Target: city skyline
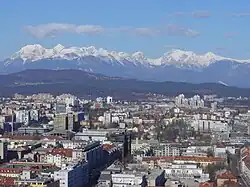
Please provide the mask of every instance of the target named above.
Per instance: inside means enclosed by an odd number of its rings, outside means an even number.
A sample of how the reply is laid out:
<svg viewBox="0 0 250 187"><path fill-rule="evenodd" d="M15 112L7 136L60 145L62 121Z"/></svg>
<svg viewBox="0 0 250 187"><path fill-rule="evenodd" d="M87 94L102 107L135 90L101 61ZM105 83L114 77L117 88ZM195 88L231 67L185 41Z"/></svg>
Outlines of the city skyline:
<svg viewBox="0 0 250 187"><path fill-rule="evenodd" d="M150 57L157 57L172 49L181 49L193 51L199 53L205 53L210 51L220 55L241 59L250 59L250 47L245 40L249 37L250 26L246 24L250 17L250 2L242 0L241 3L233 2L229 3L225 0L218 2L214 0L204 3L197 0L188 1L165 1L161 0L156 3L139 0L135 2L131 0L117 3L116 1L103 2L97 1L83 1L75 0L74 2L64 1L59 3L55 1L47 3L43 1L18 1L14 3L7 1L1 3L0 20L4 28L0 37L2 48L0 52L0 60L5 59L25 45L30 44L38 43L46 47L52 47L59 43L66 46L94 46L111 50L122 51L131 53L137 51L141 51Z"/></svg>

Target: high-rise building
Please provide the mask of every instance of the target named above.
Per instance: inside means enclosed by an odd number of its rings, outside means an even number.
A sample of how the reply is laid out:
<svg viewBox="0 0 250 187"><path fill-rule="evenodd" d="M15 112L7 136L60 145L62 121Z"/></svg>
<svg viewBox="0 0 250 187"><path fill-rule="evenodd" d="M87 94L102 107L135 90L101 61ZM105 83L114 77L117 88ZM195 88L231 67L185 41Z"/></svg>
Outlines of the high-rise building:
<svg viewBox="0 0 250 187"><path fill-rule="evenodd" d="M184 94L182 94L178 95L175 99L175 104L180 107L184 107L199 108L203 108L204 106L204 100L201 99L199 95L195 95L194 97L190 98L185 98Z"/></svg>
<svg viewBox="0 0 250 187"><path fill-rule="evenodd" d="M76 114L71 113L69 114L56 114L56 116L54 118L54 123L53 121L54 127L55 132L56 130L60 131L62 130L77 131L79 127L79 125Z"/></svg>
<svg viewBox="0 0 250 187"><path fill-rule="evenodd" d="M39 111L37 110L33 110L35 109L29 111L30 115L30 120L33 121L38 121L39 119Z"/></svg>
<svg viewBox="0 0 250 187"><path fill-rule="evenodd" d="M23 124L28 125L30 120L30 116L29 111L23 110L18 110L20 111L15 111L16 121L18 123L25 123Z"/></svg>
<svg viewBox="0 0 250 187"><path fill-rule="evenodd" d="M109 125L111 123L112 117L110 112L105 112L104 115L104 123L105 125Z"/></svg>
<svg viewBox="0 0 250 187"><path fill-rule="evenodd" d="M68 125L68 129L66 129L72 131L76 130L75 125L75 115L73 114L67 114Z"/></svg>
<svg viewBox="0 0 250 187"><path fill-rule="evenodd" d="M68 96L70 97L65 98L65 102L66 106L77 106L79 103L77 97L73 96Z"/></svg>
<svg viewBox="0 0 250 187"><path fill-rule="evenodd" d="M57 103L55 107L55 110L56 114L65 114L66 112L66 104L64 103Z"/></svg>
<svg viewBox="0 0 250 187"><path fill-rule="evenodd" d="M69 127L66 126L68 126L67 122L68 124L67 119L67 115L65 114L56 114L56 116L54 118L54 123L53 121L54 129L55 130L65 130Z"/></svg>
<svg viewBox="0 0 250 187"><path fill-rule="evenodd" d="M211 102L211 109L212 111L216 111L217 109L217 102L213 102L212 104Z"/></svg>

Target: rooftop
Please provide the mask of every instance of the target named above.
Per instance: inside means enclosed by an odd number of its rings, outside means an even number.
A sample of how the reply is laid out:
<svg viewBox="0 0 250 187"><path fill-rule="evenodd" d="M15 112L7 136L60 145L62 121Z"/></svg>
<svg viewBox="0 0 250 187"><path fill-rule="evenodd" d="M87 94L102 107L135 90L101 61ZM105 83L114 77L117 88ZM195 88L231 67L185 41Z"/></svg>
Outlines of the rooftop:
<svg viewBox="0 0 250 187"><path fill-rule="evenodd" d="M167 156L159 157L154 156L152 157L143 157L143 161L153 161L162 160L166 161L171 162L175 160L183 161L187 161L204 162L212 162L223 161L224 159L225 158L215 157L209 157L193 156L174 156L176 157L171 156Z"/></svg>
<svg viewBox="0 0 250 187"><path fill-rule="evenodd" d="M217 175L217 179L238 179L229 171L227 171L223 173Z"/></svg>
<svg viewBox="0 0 250 187"><path fill-rule="evenodd" d="M53 149L51 150L53 151L49 151L48 154L57 155L57 154L68 157L72 157L72 155L73 149L70 149L66 148L68 149L64 148L55 148Z"/></svg>

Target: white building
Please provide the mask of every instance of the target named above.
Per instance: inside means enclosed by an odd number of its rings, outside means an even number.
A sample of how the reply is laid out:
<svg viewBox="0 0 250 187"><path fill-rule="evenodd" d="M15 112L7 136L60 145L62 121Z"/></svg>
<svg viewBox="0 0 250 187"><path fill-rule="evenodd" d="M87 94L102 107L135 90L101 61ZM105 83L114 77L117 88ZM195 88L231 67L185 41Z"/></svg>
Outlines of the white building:
<svg viewBox="0 0 250 187"><path fill-rule="evenodd" d="M212 104L211 102L211 111L213 112L217 110L217 102L213 102Z"/></svg>
<svg viewBox="0 0 250 187"><path fill-rule="evenodd" d="M44 160L47 163L55 164L58 167L62 167L64 164L72 161L72 157L67 157L63 155L59 154L46 154Z"/></svg>
<svg viewBox="0 0 250 187"><path fill-rule="evenodd" d="M103 102L103 98L102 97L98 97L97 99L96 97L96 101L99 103Z"/></svg>
<svg viewBox="0 0 250 187"><path fill-rule="evenodd" d="M82 140L89 141L89 140L91 136L92 141L100 141L102 142L107 140L107 136L109 133L109 131L101 130L85 130L84 128L82 132L80 132L76 133L74 138L76 139L74 140Z"/></svg>
<svg viewBox="0 0 250 187"><path fill-rule="evenodd" d="M109 112L105 112L104 115L104 123L105 125L109 125L111 123L112 119L111 113Z"/></svg>
<svg viewBox="0 0 250 187"><path fill-rule="evenodd" d="M198 120L193 120L191 125L196 131L205 132L228 132L230 129L228 123L223 121L215 120L206 120L200 119Z"/></svg>
<svg viewBox="0 0 250 187"><path fill-rule="evenodd" d="M77 106L78 105L78 101L77 97L73 96L68 96L70 97L65 98L65 102L66 106Z"/></svg>
<svg viewBox="0 0 250 187"><path fill-rule="evenodd" d="M19 123L25 123L23 124L28 125L30 120L30 118L29 111L23 110L18 110L20 111L15 111L16 118L16 122Z"/></svg>
<svg viewBox="0 0 250 187"><path fill-rule="evenodd" d="M39 119L39 111L34 109L32 110L30 110L30 120L38 121Z"/></svg>
<svg viewBox="0 0 250 187"><path fill-rule="evenodd" d="M153 148L154 155L158 157L159 156L180 156L180 149L179 147L174 145L175 144L162 143L160 144L156 147Z"/></svg>
<svg viewBox="0 0 250 187"><path fill-rule="evenodd" d="M178 95L175 99L175 104L180 107L184 107L199 108L203 108L204 106L204 100L201 99L199 95L195 95L194 97L190 98L185 98L184 94L182 94Z"/></svg>
<svg viewBox="0 0 250 187"><path fill-rule="evenodd" d="M165 172L166 176L171 177L185 178L190 179L194 179L196 177L200 177L200 180L205 180L203 181L209 180L209 174L205 174L203 173L203 169L198 167L196 163L192 164L191 163L187 164L183 163L184 164L178 163L172 163L171 165L166 168L164 168L166 173Z"/></svg>
<svg viewBox="0 0 250 187"><path fill-rule="evenodd" d="M187 106L188 104L188 100L189 99L185 98L184 94L182 94L178 95L175 99L175 104L178 106Z"/></svg>
<svg viewBox="0 0 250 187"><path fill-rule="evenodd" d="M227 152L232 153L230 154L235 154L236 150L235 152L236 148L233 146L214 146L214 156L216 157L227 158Z"/></svg>
<svg viewBox="0 0 250 187"><path fill-rule="evenodd" d="M107 96L106 100L107 104L111 104L113 102L113 98L111 96Z"/></svg>
<svg viewBox="0 0 250 187"><path fill-rule="evenodd" d="M142 185L140 185L142 181L142 176L144 175L129 174L125 174L125 173L123 174L112 174L112 179L113 187L127 187L131 186L135 187L139 187Z"/></svg>

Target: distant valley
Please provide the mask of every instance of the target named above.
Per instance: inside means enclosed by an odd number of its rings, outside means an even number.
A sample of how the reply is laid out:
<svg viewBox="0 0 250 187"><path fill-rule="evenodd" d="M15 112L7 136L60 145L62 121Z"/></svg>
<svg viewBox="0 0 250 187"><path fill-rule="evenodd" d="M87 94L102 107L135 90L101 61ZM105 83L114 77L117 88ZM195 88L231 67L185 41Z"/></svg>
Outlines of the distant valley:
<svg viewBox="0 0 250 187"><path fill-rule="evenodd" d="M0 75L0 96L9 96L15 93L18 93L27 95L37 93L50 93L56 95L64 93L71 93L80 96L104 96L111 95L117 98L136 98L136 95L141 94L143 95L156 93L159 94L166 94L170 96L174 96L183 92L187 96L197 94L201 95L208 94L216 94L219 96L237 96L250 97L250 89L226 86L218 83L210 83L196 84L177 82L162 82L144 81L133 79L128 79L117 77L106 76L101 74L92 73L81 70L68 69L61 70L32 69L6 75Z"/></svg>

